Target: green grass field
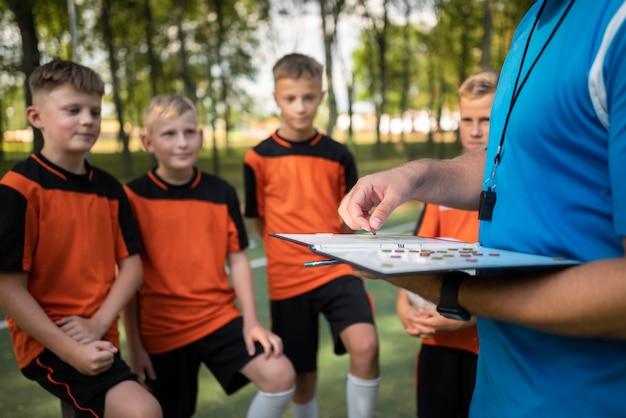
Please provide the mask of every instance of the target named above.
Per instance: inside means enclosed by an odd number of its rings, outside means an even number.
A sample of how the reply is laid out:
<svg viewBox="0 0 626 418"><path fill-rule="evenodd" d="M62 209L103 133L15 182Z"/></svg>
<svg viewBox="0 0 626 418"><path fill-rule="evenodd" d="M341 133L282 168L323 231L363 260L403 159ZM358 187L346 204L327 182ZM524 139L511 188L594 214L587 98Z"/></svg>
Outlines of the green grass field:
<svg viewBox="0 0 626 418"><path fill-rule="evenodd" d="M367 286L374 299L376 311L376 320L380 341L380 357L382 380L379 395L376 416L388 418L415 417L414 372L414 361L419 345L419 340L406 335L395 313L396 288L384 281L368 280ZM8 331L0 328L0 417L21 418L61 417L59 401L47 393L36 384L24 378L18 370L12 350ZM320 407L320 416L324 418L338 418L346 416L345 398L345 380L349 367L347 356L334 356L327 326L323 320L320 329L322 335L319 353L319 369L318 396ZM255 390L254 385L249 385L230 397L226 396L208 371L202 369L200 376L201 383L196 417L243 417ZM406 161L405 153L394 144L386 144L384 159L370 147L360 146L355 153L360 174L365 174L391 167ZM229 181L242 193L242 150L236 150L222 158L220 175ZM269 325L265 270L262 266L254 269L255 282L259 314L263 322ZM417 219L422 207L420 203L412 202L401 206L392 216L387 225L410 225ZM121 178L120 155L93 153L91 157L93 164L111 172L123 181L128 180ZM424 144L411 150L410 154L415 156L439 154L435 156L453 155L457 148L435 145L435 151ZM152 161L146 153L133 153L134 172L138 175L150 168ZM5 153L5 160L0 162L0 176L18 160L28 155L27 151ZM251 239L255 245L248 251L251 259L263 257L263 249L258 236L251 232ZM210 171L211 161L208 151L203 154L199 164L199 168Z"/></svg>

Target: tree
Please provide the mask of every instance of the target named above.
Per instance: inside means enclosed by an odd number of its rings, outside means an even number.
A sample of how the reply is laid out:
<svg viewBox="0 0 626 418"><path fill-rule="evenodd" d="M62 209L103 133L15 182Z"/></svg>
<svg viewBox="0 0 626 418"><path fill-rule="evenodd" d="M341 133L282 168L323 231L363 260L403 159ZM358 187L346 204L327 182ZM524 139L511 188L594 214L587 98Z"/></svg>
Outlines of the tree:
<svg viewBox="0 0 626 418"><path fill-rule="evenodd" d="M102 0L101 5L101 22L103 35L107 51L109 56L108 59L113 95L113 100L119 125L118 134L118 139L122 144L122 174L126 179L132 175L132 159L129 147L129 137L125 130L124 115L118 73L119 65L116 54L116 48L110 20L110 14L111 0Z"/></svg>
<svg viewBox="0 0 626 418"><path fill-rule="evenodd" d="M25 76L24 81L24 87L25 105L29 107L32 103L32 95L28 83L28 78L32 73L40 64L41 57L38 48L38 37L36 29L35 15L33 11L35 0L6 0L10 9L13 13L21 34L22 46L22 51L21 70ZM43 138L41 132L37 129L33 127L33 151L37 152L41 150L43 146Z"/></svg>
<svg viewBox="0 0 626 418"><path fill-rule="evenodd" d="M346 4L345 0L319 0L321 20L322 24L322 33L324 44L325 65L327 84L327 99L329 110L327 129L328 134L331 135L335 127L338 115L333 78L333 51L336 47L338 21L341 13Z"/></svg>

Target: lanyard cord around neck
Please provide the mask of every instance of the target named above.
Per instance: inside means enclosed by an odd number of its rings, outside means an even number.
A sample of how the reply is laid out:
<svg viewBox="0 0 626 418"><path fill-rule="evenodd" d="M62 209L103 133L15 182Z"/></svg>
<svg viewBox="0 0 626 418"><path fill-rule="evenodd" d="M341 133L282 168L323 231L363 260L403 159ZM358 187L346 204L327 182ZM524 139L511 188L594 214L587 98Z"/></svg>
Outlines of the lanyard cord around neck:
<svg viewBox="0 0 626 418"><path fill-rule="evenodd" d="M519 83L525 60L533 33L542 14L548 0L544 0L544 3L542 4L528 36L522 57L518 73L516 77L510 104L506 117L501 137L494 161L494 165L489 180L487 178L488 190L495 189L495 173L498 165L501 159L501 153L510 117L514 106L519 96L521 91L535 66L564 20L574 3L574 0L571 0L544 44L532 63L521 82Z"/></svg>

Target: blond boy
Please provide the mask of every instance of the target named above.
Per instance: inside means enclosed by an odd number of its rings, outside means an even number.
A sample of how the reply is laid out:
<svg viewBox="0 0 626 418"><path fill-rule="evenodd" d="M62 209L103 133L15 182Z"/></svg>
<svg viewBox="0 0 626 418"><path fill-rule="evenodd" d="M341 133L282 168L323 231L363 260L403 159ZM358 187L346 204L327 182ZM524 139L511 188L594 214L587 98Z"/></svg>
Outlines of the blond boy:
<svg viewBox="0 0 626 418"><path fill-rule="evenodd" d="M277 418L282 416L293 393L294 371L290 362L282 353L282 343L280 338L261 325L256 312L252 273L246 251L248 242L235 189L219 177L201 172L196 166L202 145L202 134L197 122L195 107L189 99L179 95L163 94L152 99L145 110L145 133L142 137L143 145L157 159L157 167L145 175L129 183L126 187L145 248L142 258L144 269L144 281L135 303L129 305L125 317L131 355L131 365L146 381L161 404L166 418L184 418L193 416L196 405L199 366L204 362L229 396L252 380L259 390L248 408L247 418ZM235 303L235 297L240 302L241 313ZM225 262L229 268L229 274L224 270Z"/></svg>

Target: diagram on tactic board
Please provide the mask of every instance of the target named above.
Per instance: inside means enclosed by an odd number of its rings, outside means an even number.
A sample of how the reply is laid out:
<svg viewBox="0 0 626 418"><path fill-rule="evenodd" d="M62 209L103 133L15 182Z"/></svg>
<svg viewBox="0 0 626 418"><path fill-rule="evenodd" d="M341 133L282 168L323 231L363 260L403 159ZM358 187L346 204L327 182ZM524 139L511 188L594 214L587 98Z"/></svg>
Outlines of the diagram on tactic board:
<svg viewBox="0 0 626 418"><path fill-rule="evenodd" d="M577 264L581 262L560 257L550 257L484 247L477 243L469 243L452 240L413 236L373 234L270 234L270 236L306 246L314 253L349 264L357 269L384 276L394 276L412 274L443 272L457 270L491 270L560 268Z"/></svg>

